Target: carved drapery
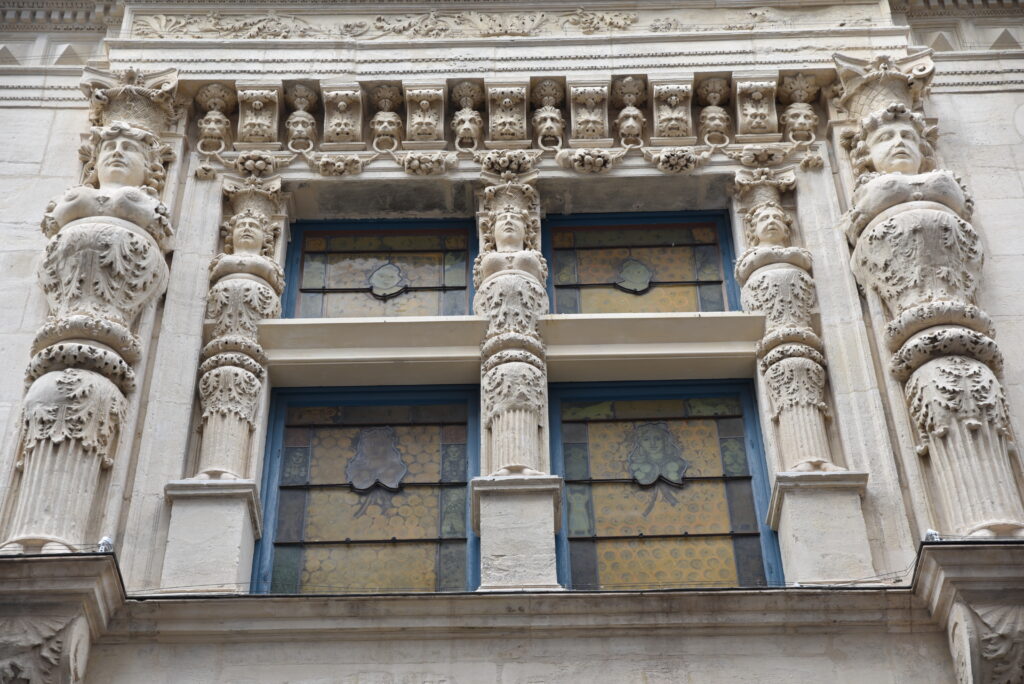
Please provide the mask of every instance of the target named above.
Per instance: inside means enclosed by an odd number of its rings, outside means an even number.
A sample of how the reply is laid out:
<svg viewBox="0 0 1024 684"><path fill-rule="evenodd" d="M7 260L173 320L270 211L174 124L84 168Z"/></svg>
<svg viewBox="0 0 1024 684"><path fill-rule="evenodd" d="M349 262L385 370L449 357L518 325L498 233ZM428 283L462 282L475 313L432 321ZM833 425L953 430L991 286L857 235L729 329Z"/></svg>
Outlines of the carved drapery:
<svg viewBox="0 0 1024 684"><path fill-rule="evenodd" d="M975 305L983 257L980 239L969 222L973 202L957 177L947 170L933 170L935 131L916 110L934 69L927 53L896 60L884 56L868 61L836 56L844 91L837 104L859 122L856 129L843 137L857 178L852 207L845 218L845 231L853 248L852 269L860 285L877 293L887 316L886 341L891 354L890 371L905 387L905 397L918 433L918 451L924 462L937 529L942 533L973 536L1024 535L1024 506L1016 483L1006 402L999 378L1003 359L994 341L991 319Z"/></svg>
<svg viewBox="0 0 1024 684"><path fill-rule="evenodd" d="M41 226L50 239L37 275L48 301L49 315L33 341L31 359L25 376L29 386L23 402L17 472L4 550L63 552L89 544L90 524L103 471L112 465L118 437L127 413L127 395L136 388L134 365L141 357L142 343L135 330L140 311L166 288L171 231L167 208L159 201L169 154L159 137L175 117L172 101L177 78L173 69L149 75L132 70L111 74L87 68L82 86L90 98L90 121L94 124L88 144L82 147L83 182L50 203Z"/></svg>
<svg viewBox="0 0 1024 684"><path fill-rule="evenodd" d="M474 265L474 312L490 319L481 348L482 431L483 435L482 472L487 475L539 475L549 471L547 439L547 377L544 344L539 332L539 319L549 309L546 289L547 264L540 252L540 220L538 195L532 184L537 152L507 150L477 154L486 186L482 192L478 223L481 242L480 253Z"/></svg>
<svg viewBox="0 0 1024 684"><path fill-rule="evenodd" d="M736 174L734 191L746 207L744 218L747 248L737 261L736 274L742 289L743 309L765 314L767 331L758 348L760 366L772 406L772 417L777 424L783 461L780 465L784 471L831 471L840 469L833 463L825 421L829 416L825 395L826 371L821 341L812 326L811 313L816 302L815 287L811 274L811 255L807 250L792 245L792 219L780 202L782 193L793 190L796 184L793 171L742 170Z"/></svg>
<svg viewBox="0 0 1024 684"><path fill-rule="evenodd" d="M212 260L210 267L211 286L207 300L207 320L212 326L203 350L198 387L202 410L203 434L196 474L201 479L238 479L250 476L250 434L255 426L255 415L264 377L267 360L258 339L258 321L280 315L280 296L284 286L284 274L274 255L280 231L275 218L281 211L281 183L279 177L262 178L255 173L245 178L223 178L223 190L228 202L229 216L222 228L225 249Z"/></svg>

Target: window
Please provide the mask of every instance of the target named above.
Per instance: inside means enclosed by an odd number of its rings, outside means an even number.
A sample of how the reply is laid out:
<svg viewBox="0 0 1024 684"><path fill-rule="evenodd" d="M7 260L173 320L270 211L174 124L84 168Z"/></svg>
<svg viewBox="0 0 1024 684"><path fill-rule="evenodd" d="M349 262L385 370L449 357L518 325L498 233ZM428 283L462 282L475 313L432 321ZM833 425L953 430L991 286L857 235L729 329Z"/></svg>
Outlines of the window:
<svg viewBox="0 0 1024 684"><path fill-rule="evenodd" d="M464 315L471 311L470 270L475 246L470 246L471 222L462 221L388 222L345 222L328 228L313 224L297 227L292 239L302 249L291 249L285 315L305 318Z"/></svg>
<svg viewBox="0 0 1024 684"><path fill-rule="evenodd" d="M732 256L727 217L723 212L691 213L666 214L589 215L548 217L544 232L551 269L550 293L553 313L603 313L704 312L737 309L738 293L731 274Z"/></svg>
<svg viewBox="0 0 1024 684"><path fill-rule="evenodd" d="M468 525L467 483L477 470L477 389L355 389L342 391L306 390L276 390L264 483L265 532L259 548L254 580L255 591L278 593L356 593L462 591L474 586L478 553Z"/></svg>
<svg viewBox="0 0 1024 684"><path fill-rule="evenodd" d="M562 527L559 537L561 582L576 589L644 589L700 586L705 587L763 586L781 584L780 567L774 535L764 523L768 497L767 478L749 383L723 383L699 386L685 384L620 383L616 384L552 385L552 468L566 479Z"/></svg>

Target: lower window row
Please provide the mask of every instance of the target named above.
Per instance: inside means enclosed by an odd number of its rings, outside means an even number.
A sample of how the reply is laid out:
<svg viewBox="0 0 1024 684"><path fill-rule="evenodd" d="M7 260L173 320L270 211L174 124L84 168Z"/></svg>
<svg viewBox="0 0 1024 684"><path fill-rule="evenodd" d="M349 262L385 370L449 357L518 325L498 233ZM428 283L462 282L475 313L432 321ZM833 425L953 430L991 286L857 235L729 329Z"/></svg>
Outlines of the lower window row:
<svg viewBox="0 0 1024 684"><path fill-rule="evenodd" d="M253 585L257 592L342 594L468 591L479 585L479 546L470 524L470 480L479 474L479 396L477 387L444 387L435 389L276 390L264 481L265 534L259 545ZM556 538L560 582L568 588L583 590L636 590L779 585L782 581L775 536L764 524L768 494L760 437L749 383L731 382L705 385L646 383L551 385L551 469L564 478L561 528Z"/></svg>

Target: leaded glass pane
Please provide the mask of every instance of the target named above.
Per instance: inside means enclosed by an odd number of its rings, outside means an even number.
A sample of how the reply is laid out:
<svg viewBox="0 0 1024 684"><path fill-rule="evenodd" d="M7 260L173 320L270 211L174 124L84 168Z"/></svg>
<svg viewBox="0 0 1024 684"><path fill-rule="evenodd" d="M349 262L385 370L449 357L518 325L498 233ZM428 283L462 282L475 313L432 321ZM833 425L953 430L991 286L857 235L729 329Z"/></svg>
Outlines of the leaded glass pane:
<svg viewBox="0 0 1024 684"><path fill-rule="evenodd" d="M686 225L651 225L556 227L551 228L553 242L552 277L555 290L554 304L556 313L635 313L721 311L725 309L723 264L715 226L698 224Z"/></svg>
<svg viewBox="0 0 1024 684"><path fill-rule="evenodd" d="M646 400L563 401L561 405L561 449L565 481L565 505L573 587L587 589L640 589L679 586L728 586L765 584L758 523L746 454L743 419L738 398L729 396L688 399L674 398Z"/></svg>
<svg viewBox="0 0 1024 684"><path fill-rule="evenodd" d="M279 592L448 591L466 589L467 485L467 405L455 404L290 407L287 412L278 496L274 572L283 576L272 578L272 586Z"/></svg>
<svg viewBox="0 0 1024 684"><path fill-rule="evenodd" d="M381 230L370 233L357 231L313 233L305 235L297 307L299 317L364 317L462 315L469 313L468 282L469 261L467 231L445 229L436 231L415 230L407 231Z"/></svg>

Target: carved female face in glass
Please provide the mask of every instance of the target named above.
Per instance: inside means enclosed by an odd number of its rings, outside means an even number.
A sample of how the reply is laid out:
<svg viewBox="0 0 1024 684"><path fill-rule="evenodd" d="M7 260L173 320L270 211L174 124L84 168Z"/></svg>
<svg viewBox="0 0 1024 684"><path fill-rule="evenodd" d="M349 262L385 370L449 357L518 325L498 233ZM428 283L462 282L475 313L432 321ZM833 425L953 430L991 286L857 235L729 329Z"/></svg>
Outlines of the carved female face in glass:
<svg viewBox="0 0 1024 684"><path fill-rule="evenodd" d="M653 422L637 425L633 434L634 443L628 457L630 472L638 483L645 486L652 484L660 478L679 485L690 463L684 458L680 447L671 433L667 423L663 422Z"/></svg>
<svg viewBox="0 0 1024 684"><path fill-rule="evenodd" d="M101 141L99 145L96 166L98 180L101 188L127 186L141 186L145 183L147 167L147 152L142 142L126 136L121 135Z"/></svg>
<svg viewBox="0 0 1024 684"><path fill-rule="evenodd" d="M510 252L521 251L525 249L526 221L519 210L511 206L506 206L498 211L495 221L494 230L495 248L500 252Z"/></svg>
<svg viewBox="0 0 1024 684"><path fill-rule="evenodd" d="M751 221L751 228L756 245L781 246L786 246L790 238L789 218L785 211L779 206L774 204L766 204L757 208L752 212Z"/></svg>
<svg viewBox="0 0 1024 684"><path fill-rule="evenodd" d="M264 238L263 227L259 220L254 217L248 217L237 220L232 231L232 249L235 254L249 254L253 255L260 254L263 246Z"/></svg>
<svg viewBox="0 0 1024 684"><path fill-rule="evenodd" d="M881 125L868 135L866 142L868 146L873 167L878 173L895 173L914 174L919 172L923 160L920 137L914 125L910 121L896 120Z"/></svg>

